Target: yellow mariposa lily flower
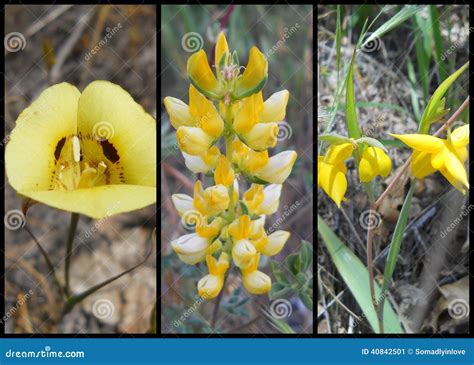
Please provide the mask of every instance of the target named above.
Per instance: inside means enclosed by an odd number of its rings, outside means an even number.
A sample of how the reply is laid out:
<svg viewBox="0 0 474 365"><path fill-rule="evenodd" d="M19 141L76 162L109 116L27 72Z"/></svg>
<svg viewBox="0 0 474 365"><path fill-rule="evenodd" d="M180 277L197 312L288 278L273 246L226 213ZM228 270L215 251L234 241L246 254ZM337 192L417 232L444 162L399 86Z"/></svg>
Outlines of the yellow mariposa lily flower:
<svg viewBox="0 0 474 365"><path fill-rule="evenodd" d="M189 107L181 100L167 96L164 100L164 104L170 118L170 122L177 131L177 139L180 149L187 154L195 156L201 156L206 154L213 144L222 134L224 127L224 123L214 104L203 95L194 87L190 84L189 93Z"/></svg>
<svg viewBox="0 0 474 365"><path fill-rule="evenodd" d="M10 184L20 195L59 209L83 214L96 219L142 208L156 202L156 121L121 87L106 81L93 81L82 93L70 83L59 83L48 88L27 108L18 117L5 152L6 173Z"/></svg>
<svg viewBox="0 0 474 365"><path fill-rule="evenodd" d="M229 258L228 253L222 252L218 261L212 255L207 255L206 259L209 272L210 273L200 279L197 286L199 295L205 299L210 299L214 298L219 294L223 287L224 281L225 273L229 267Z"/></svg>
<svg viewBox="0 0 474 365"><path fill-rule="evenodd" d="M447 139L443 139L425 134L409 134L405 135L389 134L392 136L399 139L414 150L411 163L411 167L413 176L420 179L438 171L458 190L465 194L465 188L469 189L469 183L467 173L464 164L468 157L467 146L469 143L469 125L464 125L448 133Z"/></svg>
<svg viewBox="0 0 474 365"><path fill-rule="evenodd" d="M260 258L260 253L254 256L252 261L248 267L242 270L242 275L243 283L245 288L249 293L258 295L267 293L271 288L271 278L264 273L258 270L258 266Z"/></svg>
<svg viewBox="0 0 474 365"><path fill-rule="evenodd" d="M318 188L321 186L326 193L336 204L339 208L347 189L347 181L346 177L347 169L344 163L344 161L350 157L353 151L353 146L350 142L337 145L332 145L329 147L325 156L318 156Z"/></svg>
<svg viewBox="0 0 474 365"><path fill-rule="evenodd" d="M392 165L391 159L389 157L381 148L369 146L365 148L359 166L359 176L361 182L368 182L372 181L375 177L379 175L383 177L387 177L391 171Z"/></svg>
<svg viewBox="0 0 474 365"><path fill-rule="evenodd" d="M190 81L200 92L209 97L216 100L221 100L227 95L233 100L238 100L249 96L260 91L263 87L268 77L268 63L265 56L255 47L251 47L248 64L242 75L239 75L239 69L238 65L231 63L231 59L228 45L223 32L221 32L218 37L215 49L215 67L218 74L216 78L209 64L205 51L201 49L190 57L187 64L187 71Z"/></svg>

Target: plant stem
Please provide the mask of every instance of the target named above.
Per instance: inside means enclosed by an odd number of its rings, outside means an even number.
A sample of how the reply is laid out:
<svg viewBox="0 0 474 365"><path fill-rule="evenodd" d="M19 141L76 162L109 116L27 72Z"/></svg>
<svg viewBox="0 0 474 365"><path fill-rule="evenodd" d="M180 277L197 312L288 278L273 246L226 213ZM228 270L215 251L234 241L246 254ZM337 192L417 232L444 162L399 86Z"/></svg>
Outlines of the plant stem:
<svg viewBox="0 0 474 365"><path fill-rule="evenodd" d="M369 224L367 234L367 266L369 274L369 284L373 307L376 312L379 325L379 332L384 334L383 319L383 306L379 309L375 296L374 275L373 254L372 256L373 246L374 229L373 224ZM371 204L369 222L373 222L372 218L375 211L380 205L397 183L408 168L410 166L411 156L404 164L392 181L385 190L373 204ZM432 136L439 136L442 132L453 124L469 104L469 97L467 97L461 106L457 109L444 125L435 132ZM382 293L382 297L386 294Z"/></svg>
<svg viewBox="0 0 474 365"><path fill-rule="evenodd" d="M63 289L57 277L56 272L53 265L46 252L32 232L27 225L25 225L25 229L30 236L37 245L46 262L47 265L53 277L53 281L56 286L57 286L60 296L64 295Z"/></svg>
<svg viewBox="0 0 474 365"><path fill-rule="evenodd" d="M70 267L72 252L72 247L77 226L79 217L79 213L72 213L71 216L70 224L67 243L66 249L65 268L65 293L68 300L71 296L70 283Z"/></svg>
<svg viewBox="0 0 474 365"><path fill-rule="evenodd" d="M221 301L223 296L224 289L223 289L222 289L217 297L213 312L211 323L211 328L214 329L217 321L218 315L219 310ZM228 275L225 275L224 280L223 288L225 287L225 285L227 278Z"/></svg>
<svg viewBox="0 0 474 365"><path fill-rule="evenodd" d="M227 104L225 107L225 122L226 126L225 131L225 151L226 157L230 162L232 158L232 142L234 134L232 127L232 115L231 104ZM228 217L228 221L231 222L234 220L235 201L234 200L234 183L229 187L229 198Z"/></svg>

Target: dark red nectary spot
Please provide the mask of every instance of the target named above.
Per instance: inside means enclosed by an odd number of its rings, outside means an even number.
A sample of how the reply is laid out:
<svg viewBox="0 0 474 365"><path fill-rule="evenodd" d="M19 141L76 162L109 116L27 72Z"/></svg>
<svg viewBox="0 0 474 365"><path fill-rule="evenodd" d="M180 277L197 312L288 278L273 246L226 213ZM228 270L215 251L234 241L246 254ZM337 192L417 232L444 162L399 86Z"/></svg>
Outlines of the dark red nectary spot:
<svg viewBox="0 0 474 365"><path fill-rule="evenodd" d="M60 156L62 150L66 141L66 137L62 137L58 142L55 149L54 155L56 160L58 160Z"/></svg>
<svg viewBox="0 0 474 365"><path fill-rule="evenodd" d="M120 158L117 151L113 145L107 140L101 140L100 143L104 154L112 163L116 163Z"/></svg>

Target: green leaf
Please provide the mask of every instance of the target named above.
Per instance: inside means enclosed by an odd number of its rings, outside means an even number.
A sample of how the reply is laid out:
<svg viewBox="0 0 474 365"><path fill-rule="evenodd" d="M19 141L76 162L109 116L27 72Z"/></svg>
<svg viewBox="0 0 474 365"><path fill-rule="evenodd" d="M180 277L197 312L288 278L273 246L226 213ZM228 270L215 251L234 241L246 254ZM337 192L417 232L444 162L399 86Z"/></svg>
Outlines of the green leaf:
<svg viewBox="0 0 474 365"><path fill-rule="evenodd" d="M273 260L270 261L270 266L271 272L273 276L276 280L278 282L289 285L290 281L289 282L288 277L281 269L280 264Z"/></svg>
<svg viewBox="0 0 474 365"><path fill-rule="evenodd" d="M430 5L430 14L432 26L433 36L435 46L434 50L435 55L436 63L438 67L438 72L441 82L447 78L448 74L446 70L445 66L443 62L443 45L440 27L440 22L438 9L437 9L436 5Z"/></svg>
<svg viewBox="0 0 474 365"><path fill-rule="evenodd" d="M286 296L292 291L292 288L281 283L273 283L270 291L268 295L269 295L269 299L272 300Z"/></svg>
<svg viewBox="0 0 474 365"><path fill-rule="evenodd" d="M302 247L300 253L301 268L301 272L306 272L312 263L313 259L313 247L310 242L303 240L302 243Z"/></svg>
<svg viewBox="0 0 474 365"><path fill-rule="evenodd" d="M291 273L292 272L295 276L300 272L301 266L300 257L298 253L296 253L288 256L287 257L285 260L287 266Z"/></svg>
<svg viewBox="0 0 474 365"><path fill-rule="evenodd" d="M303 303L309 310L313 311L313 292L311 289L307 289L306 291L300 293L299 296Z"/></svg>
<svg viewBox="0 0 474 365"><path fill-rule="evenodd" d="M357 49L355 48L352 56L346 84L347 87L346 92L346 112L345 110L346 118L346 124L348 131L349 137L355 139L362 137L358 123L357 118L355 103L354 89L353 74L354 63Z"/></svg>
<svg viewBox="0 0 474 365"><path fill-rule="evenodd" d="M244 215L248 215L249 213L248 209L245 203L241 200L240 199L239 203L241 207L242 211L243 216Z"/></svg>
<svg viewBox="0 0 474 365"><path fill-rule="evenodd" d="M444 81L436 90L433 94L423 114L422 119L420 123L419 130L420 133L425 134L429 132L430 126L429 122L439 109L440 104L443 97L449 88L458 77L466 70L469 65L469 61L460 68L460 69L455 72Z"/></svg>
<svg viewBox="0 0 474 365"><path fill-rule="evenodd" d="M353 295L363 312L365 316L375 332L379 334L377 315L372 304L369 283L369 277L367 269L357 257L339 238L324 222L322 218L318 214L318 231L322 238L322 241L328 250L332 260L341 276ZM384 311L384 325L385 333L403 333L403 332L396 314L391 306L387 305ZM380 297L381 290L378 285L374 283L376 297Z"/></svg>
<svg viewBox="0 0 474 365"><path fill-rule="evenodd" d="M361 44L360 48L365 47L369 43L382 37L382 36L398 26L417 13L423 8L423 6L415 5L406 5L395 15L393 16L386 22L375 31L371 33L369 37ZM383 9L384 13L387 8L386 8Z"/></svg>
<svg viewBox="0 0 474 365"><path fill-rule="evenodd" d="M318 136L318 139L321 141L327 142L331 145L338 145L344 143L350 143L352 139L336 134L331 133L327 134L323 134Z"/></svg>
<svg viewBox="0 0 474 365"><path fill-rule="evenodd" d="M414 190L417 181L413 180L400 212L392 238L386 264L385 266L383 282L382 287L382 293L384 293L388 287L394 271L397 261L402 241L403 235L407 222L412 199ZM384 297L382 297L383 302Z"/></svg>
<svg viewBox="0 0 474 365"><path fill-rule="evenodd" d="M385 151L385 152L389 152L388 151L382 143L376 139L369 137L362 137L358 139L355 141L359 144L360 143L371 145L370 146L379 148Z"/></svg>

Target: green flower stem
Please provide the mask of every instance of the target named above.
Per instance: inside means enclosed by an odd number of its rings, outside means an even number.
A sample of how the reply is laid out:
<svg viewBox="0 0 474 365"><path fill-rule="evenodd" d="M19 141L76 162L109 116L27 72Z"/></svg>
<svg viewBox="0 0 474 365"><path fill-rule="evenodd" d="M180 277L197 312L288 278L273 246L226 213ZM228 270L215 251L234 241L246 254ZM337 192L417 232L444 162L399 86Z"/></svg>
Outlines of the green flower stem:
<svg viewBox="0 0 474 365"><path fill-rule="evenodd" d="M70 267L72 252L72 246L79 218L79 213L72 213L71 216L70 224L67 243L66 249L65 268L65 293L68 300L71 296L70 283Z"/></svg>
<svg viewBox="0 0 474 365"><path fill-rule="evenodd" d="M231 162L232 154L232 142L234 135L232 127L232 116L231 103L225 105L225 148L226 158ZM235 203L234 198L234 186L233 182L229 189L229 198L228 217L228 221L231 222L234 220Z"/></svg>

